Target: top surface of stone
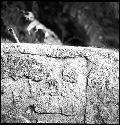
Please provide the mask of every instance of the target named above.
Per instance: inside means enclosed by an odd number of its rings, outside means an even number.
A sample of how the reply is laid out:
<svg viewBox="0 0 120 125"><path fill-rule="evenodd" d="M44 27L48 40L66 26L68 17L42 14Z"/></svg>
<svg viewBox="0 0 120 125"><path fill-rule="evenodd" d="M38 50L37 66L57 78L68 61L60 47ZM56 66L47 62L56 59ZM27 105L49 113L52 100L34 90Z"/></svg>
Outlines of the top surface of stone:
<svg viewBox="0 0 120 125"><path fill-rule="evenodd" d="M95 54L95 53L99 55L105 55L109 53L110 55L114 55L117 58L119 58L119 51L115 49L98 48L92 47L82 47L78 46L80 47L69 46L53 45L34 44L22 43L2 43L1 46L2 51L7 52L13 52L17 50L21 53L28 53L36 55L42 55L40 56L48 55L54 57L54 56L57 57L75 57L81 55L79 54L83 54L87 56L87 55L91 54Z"/></svg>

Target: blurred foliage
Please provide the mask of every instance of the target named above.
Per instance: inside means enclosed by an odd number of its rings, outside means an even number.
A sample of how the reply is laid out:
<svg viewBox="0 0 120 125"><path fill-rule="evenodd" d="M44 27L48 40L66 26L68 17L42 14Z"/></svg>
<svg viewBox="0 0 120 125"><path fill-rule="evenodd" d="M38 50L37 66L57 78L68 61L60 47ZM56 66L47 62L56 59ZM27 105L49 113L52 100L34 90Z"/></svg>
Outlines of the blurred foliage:
<svg viewBox="0 0 120 125"><path fill-rule="evenodd" d="M4 18L4 24L11 21L5 17L5 15L7 16L12 14L17 17L13 8L18 7L21 9L31 11L33 12L38 20L52 30L57 34L64 44L72 45L76 38L76 45L83 46L87 46L92 44L93 47L96 40L98 44L100 42L108 47L112 47L118 48L119 42L119 2L61 2L63 1L56 2L30 1L19 2L21 1L18 2L2 2L2 8L1 8L3 15L0 17ZM103 39L100 41L99 36L102 34ZM5 9L5 5L9 6L8 9ZM88 26L85 24L89 24L89 28L84 28ZM15 19L16 23L19 18ZM102 42L104 41L109 41L107 42ZM91 42L91 44L88 43Z"/></svg>

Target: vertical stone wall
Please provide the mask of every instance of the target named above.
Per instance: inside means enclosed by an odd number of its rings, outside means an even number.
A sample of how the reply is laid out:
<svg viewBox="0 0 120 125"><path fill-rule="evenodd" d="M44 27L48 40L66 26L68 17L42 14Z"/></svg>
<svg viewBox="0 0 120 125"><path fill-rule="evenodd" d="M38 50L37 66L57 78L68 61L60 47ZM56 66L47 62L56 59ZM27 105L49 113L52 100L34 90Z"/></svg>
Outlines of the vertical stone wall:
<svg viewBox="0 0 120 125"><path fill-rule="evenodd" d="M23 122L30 123L70 123L87 123L87 124L91 123L95 124L112 123L112 124L119 123L119 80L119 52L116 50L103 49L88 47L77 47L49 45L29 44L21 43L23 44L8 44L2 43L1 48L1 104L2 122L13 123L19 123Z"/></svg>

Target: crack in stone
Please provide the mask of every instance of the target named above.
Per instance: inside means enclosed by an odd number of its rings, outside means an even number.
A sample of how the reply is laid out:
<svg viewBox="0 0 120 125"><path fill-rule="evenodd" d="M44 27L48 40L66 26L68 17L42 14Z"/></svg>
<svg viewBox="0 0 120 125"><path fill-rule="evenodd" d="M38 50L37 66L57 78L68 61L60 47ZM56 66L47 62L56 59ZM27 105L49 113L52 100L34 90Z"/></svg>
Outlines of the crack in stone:
<svg viewBox="0 0 120 125"><path fill-rule="evenodd" d="M91 53L87 53L88 55L86 55L83 51L83 56L82 53L74 56L70 56L68 51L68 56L66 56L65 52L63 52L63 57L55 52L41 55L39 54L30 53L22 52L19 51L20 54L18 56L22 56L21 60L24 58L23 55L28 55L27 58L22 61L23 62L18 63L18 58L13 58L19 53L16 50L14 53L11 53L12 57L11 57L9 52L8 56L3 56L2 60L3 66L3 70L6 70L4 64L4 63L8 63L5 66L9 68L13 66L13 69L11 69L12 75L9 74L8 79L10 78L14 79L12 84L14 84L18 85L18 89L20 87L18 83L20 81L17 79L24 79L23 84L27 82L27 86L30 90L22 90L26 92L21 94L26 94L25 97L21 96L21 100L24 102L22 103L29 103L24 105L27 107L27 106L31 108L30 110L31 110L38 115L47 114L45 115L50 114L52 117L52 114L58 114L64 116L70 117L74 116L77 117L77 112L81 113L83 115L80 115L80 120L85 124L89 122L100 123L109 123L113 120L111 120L112 116L110 115L114 115L114 111L111 107L113 106L113 109L114 105L111 104L113 103L115 104L115 100L114 95L113 95L109 97L114 99L110 100L107 100L108 98L104 101L102 97L103 94L100 93L99 88L92 88L92 82L90 81L93 76L93 83L98 81L99 77L96 76L99 75L99 71L103 76L105 74L100 71L105 71L104 68L107 65L107 63L104 67L104 62L101 61L99 65L99 58L104 60L103 55L98 54L98 57L95 57L95 62L94 59L90 56L89 55ZM82 77L86 78L85 79L82 84L81 79L78 80L79 82L80 87L84 87L81 89L81 93L77 95L78 90L76 89L78 86L75 84L73 84L77 86L73 86L72 82L69 79L74 79L74 75L74 74L70 75L69 72L73 69L69 67L69 65L74 67L74 61L76 64L76 59L74 58L78 58L77 62L81 63L84 62L80 66L80 70L83 70L81 67L85 67L85 72L83 71L84 76L80 75L80 79ZM106 96L113 94L113 91L108 88L110 87L114 87L114 84L116 88L118 88L118 84L113 82L114 83L110 83L110 79L109 81L103 81L106 82L105 87L104 86L102 92L106 92ZM12 104L16 106L20 104L22 102L18 103L16 103L20 100L14 95L14 91L12 91L12 95L11 99ZM91 98L96 98L96 100L92 99L93 103L89 104L89 86L90 88L96 91L92 93L96 95ZM56 70L55 68L48 70L47 67L53 68L52 67L52 66L46 64L53 61L53 67L61 67L60 71L57 75L55 71ZM51 105L51 101L50 104L51 108L47 107L50 105L47 105L48 101L46 102L48 96L52 98L53 103ZM67 68L66 69L68 68L68 72L64 73L64 68L63 70L64 63ZM23 73L19 75L19 68L14 66L20 65L20 72L22 72L21 68L22 70L23 68ZM72 103L73 104L72 100L73 101L75 102L74 108L75 107L73 111L71 107L70 107ZM51 58L46 63L44 58L41 59L41 56L47 58ZM102 115L103 110L105 110L104 112L108 115L109 115L107 119L104 115ZM68 78L68 82L63 80L63 76L69 77ZM44 67L45 65L45 69L41 70L43 66L39 65L39 59ZM109 63L112 63L115 64L114 68L116 67L118 62L114 63L113 62L117 60L113 60ZM31 105L36 103L37 101L38 107L36 105L36 108L31 106ZM45 109L45 111L43 108L39 107L40 103L39 101L43 102L40 104L45 108ZM81 109L83 113L77 111L77 107ZM56 94L54 94L55 90L56 90L61 93L54 95ZM53 79L59 79L58 81L59 83L54 82ZM40 58L34 59L34 55L36 57L37 54ZM49 71L53 72L50 75L46 75ZM3 60L4 58L8 58L8 62ZM98 69L101 65L101 63L102 63L103 67L103 68L99 69ZM14 68L16 68L16 70L18 74L14 73ZM115 112L117 116L117 107L115 107L115 111ZM96 103L96 107L94 111L93 105L94 106ZM38 76L43 77L40 79L35 76ZM61 88L57 86L60 82ZM90 52L94 55L92 56L97 56L91 51ZM66 62L67 58L68 59L68 63L66 66ZM29 57L33 54L33 59ZM62 66L57 66L59 65L59 61L57 60L60 60L60 65L62 65ZM81 104L82 100L82 95L83 97L83 104ZM48 87L44 86L43 84L48 85ZM110 58L111 54L108 54L109 58ZM79 65L75 65L77 69ZM60 104L58 100L60 96ZM68 99L69 105L67 102L67 98L70 98ZM57 106L61 104L63 104L63 106ZM108 83L112 85L111 86L107 85ZM77 104L76 101L79 101L79 104ZM2 94L4 94L4 92L2 89ZM58 98L55 97L56 95L59 96ZM93 112L95 112L95 114L90 114ZM117 119L116 121L112 123L117 123ZM46 109L48 109L49 110L47 113ZM35 70L32 73L31 70ZM39 84L41 88L39 90ZM32 91L32 87L35 87ZM66 102L64 104L64 98ZM79 107L75 106L77 105L81 106ZM89 109L89 106L92 106L90 107L92 109ZM6 53L3 51L4 54L8 54ZM110 68L112 67L111 64L110 64ZM99 84L98 82L94 85ZM118 104L119 102L119 98L117 103ZM17 54L15 55L15 52L17 52ZM117 71L118 67L117 69L113 72ZM76 74L78 73L76 69ZM111 72L113 70L110 70L110 74ZM39 74L34 74L37 72ZM75 94L73 93L72 92L72 91L76 93ZM92 118L89 119L88 116ZM78 78L76 77L75 77L76 80ZM22 100L22 99L26 99L27 100ZM56 64L56 60L58 61ZM109 62L109 60L105 61ZM42 103L46 106L42 105ZM1 96L4 97L4 95ZM103 52L98 52L101 53ZM61 63L63 60L62 64ZM40 73L42 72L43 74ZM106 74L105 75L107 78ZM47 69L47 73L46 72ZM75 100L74 99L75 96Z"/></svg>
<svg viewBox="0 0 120 125"><path fill-rule="evenodd" d="M87 120L86 118L87 110L86 112L87 108L87 101L88 103L87 99L88 101L87 94L89 92L87 92L89 84L88 83L89 78L91 71L93 68L90 68L88 74L87 72L86 81L86 85L85 89L86 87L85 91L86 89L85 95L86 93L86 101L85 106L84 117L84 121L83 119L84 123L85 124ZM86 55L85 57L84 55L84 59L85 58L87 62L87 67L86 65L87 69L90 67L90 62L91 62ZM93 62L92 63L93 65Z"/></svg>

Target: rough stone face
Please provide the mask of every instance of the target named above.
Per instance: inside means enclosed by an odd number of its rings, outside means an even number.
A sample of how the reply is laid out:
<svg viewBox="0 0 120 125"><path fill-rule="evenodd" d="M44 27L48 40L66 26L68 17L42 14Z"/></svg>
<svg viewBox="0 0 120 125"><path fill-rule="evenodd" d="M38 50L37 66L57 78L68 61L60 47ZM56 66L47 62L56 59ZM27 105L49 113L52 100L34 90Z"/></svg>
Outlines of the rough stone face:
<svg viewBox="0 0 120 125"><path fill-rule="evenodd" d="M2 117L1 115L2 122L8 122L6 123L14 122L18 123L22 122L31 123L74 123L101 124L106 123L111 124L115 124L119 123L119 52L116 50L98 48L86 47L77 47L49 45L31 44L27 44L23 43L19 44L8 44L2 43L1 46L1 109Z"/></svg>

